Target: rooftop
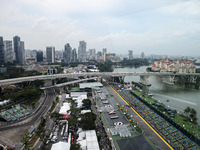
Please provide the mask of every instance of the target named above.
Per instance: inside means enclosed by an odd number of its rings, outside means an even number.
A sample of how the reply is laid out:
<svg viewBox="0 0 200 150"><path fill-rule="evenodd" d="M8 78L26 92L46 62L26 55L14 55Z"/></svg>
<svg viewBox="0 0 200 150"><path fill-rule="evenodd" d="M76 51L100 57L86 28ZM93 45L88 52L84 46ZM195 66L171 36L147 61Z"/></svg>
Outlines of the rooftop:
<svg viewBox="0 0 200 150"><path fill-rule="evenodd" d="M92 82L88 83L80 83L80 89L88 88L97 87L102 87L103 85L99 82Z"/></svg>

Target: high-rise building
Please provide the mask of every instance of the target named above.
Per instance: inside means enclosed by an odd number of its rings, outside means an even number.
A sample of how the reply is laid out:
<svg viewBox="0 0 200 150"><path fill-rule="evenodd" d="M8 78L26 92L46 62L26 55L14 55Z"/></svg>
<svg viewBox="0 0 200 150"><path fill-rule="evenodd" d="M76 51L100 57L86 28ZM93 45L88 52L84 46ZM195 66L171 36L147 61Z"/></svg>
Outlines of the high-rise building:
<svg viewBox="0 0 200 150"><path fill-rule="evenodd" d="M79 62L86 62L86 42L84 41L79 41L78 54L78 58Z"/></svg>
<svg viewBox="0 0 200 150"><path fill-rule="evenodd" d="M13 40L14 50L16 63L19 63L19 59L18 61L19 55L19 46L18 46L20 41L20 37L16 36L12 38L14 39Z"/></svg>
<svg viewBox="0 0 200 150"><path fill-rule="evenodd" d="M67 43L66 45L65 43L64 49L65 47L64 54L64 62L69 63L71 62L72 58L72 48L71 48L69 43Z"/></svg>
<svg viewBox="0 0 200 150"><path fill-rule="evenodd" d="M133 59L133 50L129 50L128 53L128 58L129 60Z"/></svg>
<svg viewBox="0 0 200 150"><path fill-rule="evenodd" d="M96 49L89 49L89 55L91 56L95 56L96 54Z"/></svg>
<svg viewBox="0 0 200 150"><path fill-rule="evenodd" d="M77 55L75 47L72 51L72 58L71 62L77 62Z"/></svg>
<svg viewBox="0 0 200 150"><path fill-rule="evenodd" d="M107 61L107 54L106 56L107 52L107 49L105 48L104 47L102 53L103 51L103 60L104 62Z"/></svg>
<svg viewBox="0 0 200 150"><path fill-rule="evenodd" d="M104 47L102 53L107 53L107 49L105 48Z"/></svg>
<svg viewBox="0 0 200 150"><path fill-rule="evenodd" d="M7 63L8 62L13 63L13 52L12 45L12 41L10 41L6 40L5 42L4 40L4 59L5 57L4 62Z"/></svg>
<svg viewBox="0 0 200 150"><path fill-rule="evenodd" d="M101 58L102 56L102 52L100 51L97 52L97 57Z"/></svg>
<svg viewBox="0 0 200 150"><path fill-rule="evenodd" d="M55 58L57 61L61 61L63 58L64 52L62 50L59 50L55 51Z"/></svg>
<svg viewBox="0 0 200 150"><path fill-rule="evenodd" d="M36 55L37 62L43 62L43 51L38 51L37 50Z"/></svg>
<svg viewBox="0 0 200 150"><path fill-rule="evenodd" d="M51 46L52 47L46 47L46 61L49 63L54 63L55 61L55 47Z"/></svg>
<svg viewBox="0 0 200 150"><path fill-rule="evenodd" d="M145 57L145 55L143 51L140 56L141 59L144 59Z"/></svg>
<svg viewBox="0 0 200 150"><path fill-rule="evenodd" d="M89 51L87 55L87 58L91 60L95 60L96 56L96 50L94 49L89 49Z"/></svg>
<svg viewBox="0 0 200 150"><path fill-rule="evenodd" d="M22 41L21 40L18 44L19 48L18 46L19 52L19 54L18 58L19 64L23 64L21 65L25 64L25 55L24 42Z"/></svg>
<svg viewBox="0 0 200 150"><path fill-rule="evenodd" d="M0 63L4 63L4 48L3 37L0 37Z"/></svg>
<svg viewBox="0 0 200 150"><path fill-rule="evenodd" d="M25 57L24 42L22 41L20 41L20 37L16 36L14 37L13 38L14 49L15 55L16 63L21 64L25 64Z"/></svg>

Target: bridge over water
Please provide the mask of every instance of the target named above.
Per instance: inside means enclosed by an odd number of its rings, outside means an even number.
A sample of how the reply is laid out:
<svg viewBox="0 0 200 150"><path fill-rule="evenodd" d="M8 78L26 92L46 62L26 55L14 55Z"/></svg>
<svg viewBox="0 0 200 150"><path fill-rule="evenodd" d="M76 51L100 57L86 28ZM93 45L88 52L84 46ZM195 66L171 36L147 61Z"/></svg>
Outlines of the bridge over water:
<svg viewBox="0 0 200 150"><path fill-rule="evenodd" d="M83 73L71 73L63 74L45 75L33 76L16 78L0 80L0 86L3 85L15 84L17 83L33 81L38 80L43 80L61 78L66 78L83 77L87 78L94 77L101 77L99 78L106 77L121 77L122 79L126 76L140 76L140 82L146 85L150 84L149 81L149 77L152 76L163 76L167 78L168 80L168 82L174 82L175 75L176 76L185 76L189 78L189 81L195 83L198 76L199 77L200 77L200 73L181 73L163 72L124 72L120 73L108 72L87 72Z"/></svg>

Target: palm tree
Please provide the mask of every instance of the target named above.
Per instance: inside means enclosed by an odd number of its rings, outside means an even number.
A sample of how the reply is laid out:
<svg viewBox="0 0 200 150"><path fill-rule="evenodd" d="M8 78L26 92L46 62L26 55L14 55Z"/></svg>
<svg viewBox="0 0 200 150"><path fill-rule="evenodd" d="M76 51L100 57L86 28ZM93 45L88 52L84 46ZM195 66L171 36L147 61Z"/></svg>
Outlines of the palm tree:
<svg viewBox="0 0 200 150"><path fill-rule="evenodd" d="M190 116L191 121L192 121L196 122L197 120L196 114L197 114L196 110L192 108L190 111L189 118Z"/></svg>
<svg viewBox="0 0 200 150"><path fill-rule="evenodd" d="M21 141L24 145L25 150L29 150L30 146L29 144L30 144L29 138L30 140L29 135L29 133L27 131L22 138Z"/></svg>
<svg viewBox="0 0 200 150"><path fill-rule="evenodd" d="M188 117L189 112L190 114L191 108L189 106L185 108L187 109L184 110L184 112Z"/></svg>
<svg viewBox="0 0 200 150"><path fill-rule="evenodd" d="M50 135L51 131L49 130L45 130L47 131L42 132L40 136L40 140L44 143L42 144L46 144L47 141Z"/></svg>
<svg viewBox="0 0 200 150"><path fill-rule="evenodd" d="M196 110L192 108L190 111L190 113L196 115L197 114Z"/></svg>
<svg viewBox="0 0 200 150"><path fill-rule="evenodd" d="M196 122L197 120L197 119L196 115L190 114L190 118L192 122Z"/></svg>

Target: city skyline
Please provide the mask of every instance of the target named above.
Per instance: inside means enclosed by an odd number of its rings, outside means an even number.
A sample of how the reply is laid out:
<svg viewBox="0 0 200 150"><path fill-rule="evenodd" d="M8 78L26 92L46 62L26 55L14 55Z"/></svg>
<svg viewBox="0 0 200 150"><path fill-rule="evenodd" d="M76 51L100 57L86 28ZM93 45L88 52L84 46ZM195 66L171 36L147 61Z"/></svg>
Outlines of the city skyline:
<svg viewBox="0 0 200 150"><path fill-rule="evenodd" d="M1 25L0 23L1 34L4 38L4 40L11 40L13 36L17 35L23 38L23 40L26 44L26 49L38 49L45 50L46 46L50 45L54 45L56 49L62 50L65 43L70 43L71 46L78 48L78 41L83 40L87 42L87 49L95 49L98 51L105 47L111 52L122 54L126 54L128 50L132 50L137 53L168 55L180 55L199 56L200 45L197 39L200 37L200 22L198 18L200 17L200 2L195 0L167 0L160 1L156 0L151 0L147 2L143 0L139 2L135 1L127 1L125 2L120 0L116 1L112 0L107 1L103 0L91 1L92 0L74 1L66 1L60 0L57 2L51 1L42 1L38 0L34 1L21 1L8 1L2 2L1 9Z"/></svg>

